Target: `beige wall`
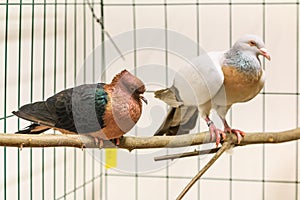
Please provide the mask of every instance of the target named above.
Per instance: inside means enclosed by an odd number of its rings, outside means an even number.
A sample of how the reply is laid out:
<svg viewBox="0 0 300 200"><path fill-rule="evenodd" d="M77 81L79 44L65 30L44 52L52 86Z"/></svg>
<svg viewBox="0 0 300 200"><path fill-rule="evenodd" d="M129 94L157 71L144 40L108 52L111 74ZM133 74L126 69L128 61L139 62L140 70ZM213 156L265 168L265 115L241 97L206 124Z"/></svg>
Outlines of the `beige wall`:
<svg viewBox="0 0 300 200"><path fill-rule="evenodd" d="M194 0L184 1L168 0L169 5L164 8L162 0L136 0L137 5L133 7L130 0L106 0L104 10L106 30L114 37L137 28L167 28L183 35L196 43L198 39L201 47L206 51L226 50L240 36L247 33L253 33L264 37L266 45L272 57L272 61L264 64L268 80L262 93L249 102L233 106L228 118L232 125L247 132L260 131L277 131L298 127L298 88L300 83L298 78L299 30L299 15L295 1L266 0L267 5L263 6L260 0L232 0L232 8L227 4L228 0L199 1L201 5L196 5ZM42 176L45 180L45 199L58 198L69 192L66 199L83 199L84 193L87 199L91 199L93 191L95 199L168 199L173 199L205 163L209 160L210 156L183 159L169 164L152 162L153 156L166 154L166 150L140 150L129 153L119 149L117 170L105 170L101 162L93 159L90 152L65 148L49 148L44 150L44 161L42 159L43 149L26 149L6 148L6 185L7 199L17 199L19 178L21 199L30 199L30 182L32 182L33 199L41 199L42 191ZM45 62L44 97L46 98L63 89L74 85L74 68L76 63L78 84L83 83L82 69L85 57L89 56L94 48L101 44L100 27L92 19L88 6L82 7L82 1L78 1L76 22L73 1L68 1L67 14L62 0L57 7L56 35L55 36L55 4L46 5L46 25L45 40L43 40L44 16L44 5L35 5L33 17L31 3L22 6L21 33L19 29L20 6L12 3L19 1L10 1L8 13L7 66L7 88L6 115L10 116L12 111L18 109L18 99L21 105L43 99L43 52L45 48ZM241 199L265 199L269 200L296 199L298 175L298 141L274 145L259 145L237 148L230 154L223 155L194 188L187 194L186 199ZM178 67L186 62L180 56L157 49L141 49L136 52L126 52L125 61L120 58L109 64L106 74L106 82L110 81L114 74L125 68L132 70L136 68L137 76L144 80L149 90L146 95L149 101L137 126L128 135L149 136L153 134L166 112L166 105L153 97L153 91L171 84L173 73ZM6 6L0 2L0 118L4 117L4 101ZM0 151L0 200L4 194L4 147ZM18 130L18 121L16 117L8 117L6 121L6 133L12 133ZM96 75L87 70L86 82L100 81L100 67L96 66ZM19 48L21 46L20 96L18 97ZM202 120L193 132L206 130L206 126ZM100 16L100 7L97 3L95 7L96 15ZM4 119L0 119L0 130L4 132ZM27 126L28 122L20 120L20 127ZM96 64L102 63L99 59L100 55L95 55ZM104 151L96 150L96 154L105 156ZM31 60L31 50L33 46L33 60ZM53 47L56 36L56 51ZM33 70L31 83L31 61ZM41 170L44 162L44 174ZM57 68L54 75L55 63ZM32 47L32 33L34 34ZM153 166L152 170L146 166ZM194 147L188 150L199 149ZM32 178L29 176L32 169ZM78 187L75 193L71 192ZM76 56L74 51L76 43ZM168 63L168 71L165 67Z"/></svg>

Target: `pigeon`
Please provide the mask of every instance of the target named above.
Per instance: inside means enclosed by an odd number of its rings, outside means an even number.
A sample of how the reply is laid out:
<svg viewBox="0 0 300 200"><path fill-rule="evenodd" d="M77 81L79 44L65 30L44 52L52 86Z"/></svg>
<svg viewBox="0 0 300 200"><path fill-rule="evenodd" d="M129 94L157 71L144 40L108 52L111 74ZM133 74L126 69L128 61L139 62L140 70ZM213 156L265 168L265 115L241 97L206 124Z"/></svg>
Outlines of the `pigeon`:
<svg viewBox="0 0 300 200"><path fill-rule="evenodd" d="M147 101L142 95L146 90L143 82L125 69L115 76L110 84L101 83L91 84L85 84L64 90L50 97L45 101L40 101L22 106L18 111L14 111L13 114L19 117L35 123L16 133L35 134L39 134L51 128L59 131L64 134L85 134L94 137L96 144L103 144L103 140L111 140L116 139L116 144L119 145L119 139L135 125L141 116L142 110L142 99L147 105Z"/></svg>
<svg viewBox="0 0 300 200"><path fill-rule="evenodd" d="M259 57L261 55L270 61L270 55L265 47L263 40L259 36L249 34L239 38L229 50L224 52L210 52L200 55L185 66L180 68L176 73L171 87L155 91L155 97L160 99L170 106L168 113L164 121L154 135L173 135L186 134L195 127L197 119L199 114L207 123L212 141L215 136L217 147L220 142L221 138L225 139L227 133L232 133L237 135L239 144L245 133L237 129L232 129L228 124L225 118L228 111L234 103L247 102L256 96L264 86L265 76ZM209 118L211 110L215 110L218 115L221 119L224 125L224 131L216 128L213 121Z"/></svg>

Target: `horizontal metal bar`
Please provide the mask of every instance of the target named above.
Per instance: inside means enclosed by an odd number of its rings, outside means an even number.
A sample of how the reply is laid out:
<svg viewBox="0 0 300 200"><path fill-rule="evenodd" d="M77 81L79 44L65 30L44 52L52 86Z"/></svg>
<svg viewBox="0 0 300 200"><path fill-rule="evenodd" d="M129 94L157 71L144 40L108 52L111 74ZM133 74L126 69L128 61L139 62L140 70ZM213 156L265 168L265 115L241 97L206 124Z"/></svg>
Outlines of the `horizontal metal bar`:
<svg viewBox="0 0 300 200"><path fill-rule="evenodd" d="M194 3L118 3L114 4L108 3L104 3L103 6L186 6L184 5L188 6L207 5L297 5L300 3L298 2L235 2L231 3L215 2L196 2ZM32 3L28 2L24 3L12 2L14 3L0 3L0 5L49 5L87 5L87 3L78 3L74 2L66 3L57 3L53 2L47 3L40 2L36 3ZM94 4L100 4L100 2L94 2Z"/></svg>

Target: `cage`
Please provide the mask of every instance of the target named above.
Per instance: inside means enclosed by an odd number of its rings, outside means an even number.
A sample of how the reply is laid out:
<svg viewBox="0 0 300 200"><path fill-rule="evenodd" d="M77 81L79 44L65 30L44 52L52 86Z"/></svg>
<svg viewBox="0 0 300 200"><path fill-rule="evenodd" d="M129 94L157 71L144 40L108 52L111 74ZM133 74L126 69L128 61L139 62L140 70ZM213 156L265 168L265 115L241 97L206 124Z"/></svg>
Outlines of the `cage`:
<svg viewBox="0 0 300 200"><path fill-rule="evenodd" d="M170 86L176 68L186 62L180 51L188 54L183 56L188 59L197 56L202 52L226 50L242 35L249 33L261 36L272 56L272 61L262 63L267 75L267 79L264 89L252 100L246 103L234 105L227 116L232 125L248 132L273 132L297 128L299 124L299 0L138 0L43 0L8 0L0 2L0 78L0 131L9 135L28 125L28 121L21 120L10 113L26 103L43 100L64 89L85 83L109 82L116 73L125 68L129 70L144 81L147 87L146 95L150 104L144 107L143 114L137 125L128 135L141 136L151 136L158 127L167 111L167 105L154 98L153 92L160 88ZM83 150L69 147L27 148L0 147L0 199L108 199L174 199L195 174L208 162L212 155L199 156L170 161L163 161L158 164L151 159L155 156L171 153L169 149L151 150L134 150L130 152L121 149L116 152L97 149ZM187 194L184 199L222 199L226 200L247 199L275 200L279 199L299 199L299 154L298 141L279 144L261 144L235 148L229 153L224 154L207 172ZM109 169L106 165L108 153L113 154L117 166ZM206 124L200 118L193 133L207 130ZM199 149L200 145L182 149L185 151ZM103 22L98 24L97 18Z"/></svg>

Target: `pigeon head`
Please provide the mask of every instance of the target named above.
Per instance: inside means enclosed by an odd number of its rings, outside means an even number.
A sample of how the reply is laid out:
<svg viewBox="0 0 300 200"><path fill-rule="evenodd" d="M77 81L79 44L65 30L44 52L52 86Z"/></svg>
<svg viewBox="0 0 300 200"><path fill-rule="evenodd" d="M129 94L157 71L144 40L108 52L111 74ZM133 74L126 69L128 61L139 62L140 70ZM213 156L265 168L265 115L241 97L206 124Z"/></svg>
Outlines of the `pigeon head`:
<svg viewBox="0 0 300 200"><path fill-rule="evenodd" d="M113 84L121 88L121 89L125 90L130 94L136 99L138 99L143 100L147 105L147 101L146 98L141 95L146 91L146 89L144 83L138 78L126 70L124 70L117 74L112 81L112 85Z"/></svg>
<svg viewBox="0 0 300 200"><path fill-rule="evenodd" d="M247 54L254 55L257 57L260 55L264 56L265 58L269 60L271 59L270 55L265 47L265 45L262 39L259 37L255 35L246 35L237 40L233 47L235 50L235 48L247 53Z"/></svg>

